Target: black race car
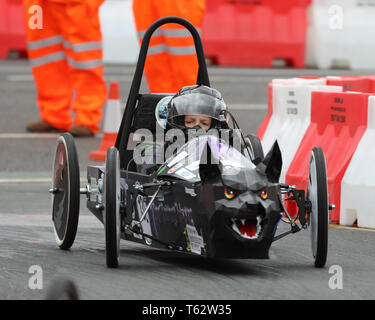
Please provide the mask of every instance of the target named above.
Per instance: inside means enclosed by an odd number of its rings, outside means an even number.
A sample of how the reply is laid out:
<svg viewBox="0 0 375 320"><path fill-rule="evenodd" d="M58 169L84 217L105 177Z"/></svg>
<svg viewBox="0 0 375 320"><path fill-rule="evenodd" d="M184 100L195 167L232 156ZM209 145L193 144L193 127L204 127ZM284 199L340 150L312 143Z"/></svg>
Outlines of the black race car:
<svg viewBox="0 0 375 320"><path fill-rule="evenodd" d="M254 133L243 137L242 153L223 140L208 134L191 139L152 173L147 175L138 172L133 157L134 147L132 138L137 129L146 128L154 133L157 125L155 110L158 103L169 94L140 94L139 91L148 47L151 36L156 29L165 23L177 23L187 28L194 38L199 68L197 84L210 86L202 45L197 30L186 20L176 17L165 17L153 23L145 34L141 47L136 70L115 145L107 151L105 166L88 166L87 171L87 185L81 189L78 159L74 140L69 133L62 134L58 139L53 171L53 185L50 191L53 198L52 217L57 244L62 249L69 249L73 244L78 226L80 195L86 195L88 209L103 223L105 231L106 263L108 267L118 267L120 251L120 239L137 242L149 246L168 249L215 258L246 258L269 259L269 248L273 242L287 235L307 228L311 229L311 241L315 267L324 267L327 255L328 227L328 203L326 165L322 149L317 147L312 150L309 171L309 183L307 192L279 182L282 163L280 150L276 142L268 154L264 156L260 141ZM283 205L286 194L288 201L295 201L298 207L298 217L291 217ZM276 235L278 223L282 219L290 224L290 231Z"/></svg>

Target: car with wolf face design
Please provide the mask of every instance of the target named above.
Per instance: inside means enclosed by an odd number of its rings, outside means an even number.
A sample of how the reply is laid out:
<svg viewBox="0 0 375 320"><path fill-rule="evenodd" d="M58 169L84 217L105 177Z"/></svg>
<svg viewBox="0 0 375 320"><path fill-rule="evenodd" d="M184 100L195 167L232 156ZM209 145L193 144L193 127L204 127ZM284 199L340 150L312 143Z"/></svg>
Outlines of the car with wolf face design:
<svg viewBox="0 0 375 320"><path fill-rule="evenodd" d="M168 249L215 258L248 258L269 259L269 250L273 242L287 235L307 228L311 229L311 241L315 267L323 267L326 261L328 237L328 210L327 179L324 155L321 148L313 148L310 159L309 184L307 192L278 182L283 161L277 141L265 157L259 139L254 135L242 136L242 145L238 151L225 140L208 133L194 138L185 143L152 174L138 173L134 160L134 136L137 130L146 128L155 134L157 123L154 113L161 99L174 94L140 94L139 92L148 45L152 34L157 28L166 23L179 23L190 31L194 39L199 66L197 85L210 86L202 45L197 30L186 20L175 17L166 17L153 23L144 36L134 77L115 145L108 149L105 165L87 166L87 185L81 188L77 153L73 137L67 132L58 137L53 173L52 198L52 216L56 241L60 249L68 249L73 245L78 225L80 195L86 195L87 207L103 224L105 229L106 263L108 267L118 267L120 252L120 239L141 243L147 246ZM298 222L290 216L284 206L284 195L288 196L287 201L295 201L298 208ZM278 222L285 218L291 227L289 231L276 235Z"/></svg>

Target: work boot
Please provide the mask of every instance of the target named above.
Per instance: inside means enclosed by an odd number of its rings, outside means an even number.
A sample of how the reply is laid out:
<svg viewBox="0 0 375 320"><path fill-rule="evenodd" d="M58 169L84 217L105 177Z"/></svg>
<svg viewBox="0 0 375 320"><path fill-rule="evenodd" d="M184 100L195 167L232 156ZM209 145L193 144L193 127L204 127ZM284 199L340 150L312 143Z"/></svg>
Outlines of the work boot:
<svg viewBox="0 0 375 320"><path fill-rule="evenodd" d="M35 122L31 122L27 123L26 127L27 131L32 132L43 133L58 132L62 132L64 131L54 127L47 122L42 120Z"/></svg>
<svg viewBox="0 0 375 320"><path fill-rule="evenodd" d="M70 131L69 132L75 137L89 137L94 136L93 132L88 128L84 126L80 125L73 125Z"/></svg>

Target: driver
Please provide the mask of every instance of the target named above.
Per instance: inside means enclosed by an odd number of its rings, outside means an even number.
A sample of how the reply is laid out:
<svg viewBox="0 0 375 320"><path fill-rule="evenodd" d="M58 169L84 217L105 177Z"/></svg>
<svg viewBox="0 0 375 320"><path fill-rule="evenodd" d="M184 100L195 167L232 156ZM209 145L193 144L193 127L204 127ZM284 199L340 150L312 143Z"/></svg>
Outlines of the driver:
<svg viewBox="0 0 375 320"><path fill-rule="evenodd" d="M165 128L167 131L171 129L180 129L187 139L188 129L202 130L205 132L211 129L217 129L228 128L226 117L226 105L219 91L210 87L201 85L185 86L174 96L170 100L166 109L166 116ZM143 164L137 165L137 171L145 174L149 174L156 170L161 163L158 163L156 156L165 150L168 143L163 147L155 143L143 147L141 154L143 160Z"/></svg>
<svg viewBox="0 0 375 320"><path fill-rule="evenodd" d="M184 116L184 123L186 128L193 128L198 126L205 131L208 131L211 127L212 119L211 117L207 115L188 114Z"/></svg>
<svg viewBox="0 0 375 320"><path fill-rule="evenodd" d="M219 129L227 126L226 117L226 105L219 91L211 87L194 85L195 86L187 86L182 88L170 101L167 108L167 121L166 130L177 128L183 130L194 128L195 129L202 129L206 131L213 128Z"/></svg>

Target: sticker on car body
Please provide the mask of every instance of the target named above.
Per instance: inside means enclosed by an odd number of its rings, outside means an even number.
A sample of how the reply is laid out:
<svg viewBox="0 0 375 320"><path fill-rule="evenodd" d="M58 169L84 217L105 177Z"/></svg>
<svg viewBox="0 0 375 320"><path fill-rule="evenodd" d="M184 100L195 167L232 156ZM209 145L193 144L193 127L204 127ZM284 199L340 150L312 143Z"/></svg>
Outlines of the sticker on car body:
<svg viewBox="0 0 375 320"><path fill-rule="evenodd" d="M181 169L176 172L176 174L184 178L189 180L194 178L197 176L188 170L184 168Z"/></svg>
<svg viewBox="0 0 375 320"><path fill-rule="evenodd" d="M203 238L198 232L194 226L187 224L186 225L186 231L189 243L188 242L188 246L190 246L190 251L193 253L200 254L202 253L201 249L204 248L204 243Z"/></svg>
<svg viewBox="0 0 375 320"><path fill-rule="evenodd" d="M183 164L181 162L176 164L174 166L168 170L168 174L172 174L173 173L177 170L182 167Z"/></svg>

